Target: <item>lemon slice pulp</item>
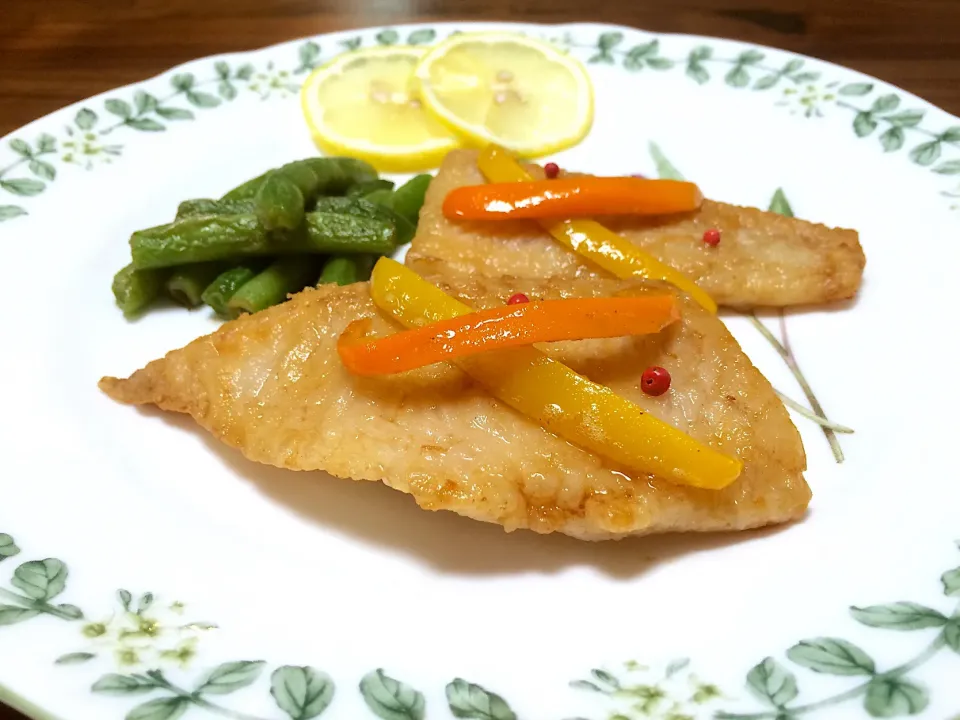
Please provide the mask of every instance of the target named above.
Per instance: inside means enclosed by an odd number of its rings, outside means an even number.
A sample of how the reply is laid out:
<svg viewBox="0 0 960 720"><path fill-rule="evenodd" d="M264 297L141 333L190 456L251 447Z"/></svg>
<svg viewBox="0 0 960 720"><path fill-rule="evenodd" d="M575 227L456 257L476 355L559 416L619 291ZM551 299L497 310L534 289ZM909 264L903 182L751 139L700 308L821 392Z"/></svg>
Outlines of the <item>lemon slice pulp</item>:
<svg viewBox="0 0 960 720"><path fill-rule="evenodd" d="M499 144L527 157L544 155L577 144L589 132L593 118L593 90L586 70L576 59L564 54L548 43L512 33L495 32L455 35L430 50L421 61L416 72L421 99L426 107L449 127L474 145Z"/></svg>
<svg viewBox="0 0 960 720"><path fill-rule="evenodd" d="M367 49L344 54L314 71L306 80L301 91L302 109L315 143L325 154L346 155L367 160L379 170L389 172L408 172L435 167L446 153L459 146L458 138L424 109L416 92L415 68L427 51L423 48L395 46Z"/></svg>

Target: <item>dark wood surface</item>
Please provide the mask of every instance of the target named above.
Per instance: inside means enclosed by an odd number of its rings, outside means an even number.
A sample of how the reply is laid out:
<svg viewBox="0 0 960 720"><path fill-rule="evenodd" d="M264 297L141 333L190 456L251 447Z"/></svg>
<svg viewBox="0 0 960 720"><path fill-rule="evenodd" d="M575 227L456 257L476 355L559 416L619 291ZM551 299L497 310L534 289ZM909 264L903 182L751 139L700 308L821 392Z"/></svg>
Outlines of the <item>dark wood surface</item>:
<svg viewBox="0 0 960 720"><path fill-rule="evenodd" d="M593 21L624 24L653 31L721 36L778 47L842 64L881 78L921 96L955 114L960 114L960 0L598 0L327 0L7 0L0 0L0 136L67 104L120 85L142 80L181 62L216 53L247 50L303 36L349 28L416 21L463 20L519 20L537 22ZM0 706L0 720L23 720L22 716Z"/></svg>

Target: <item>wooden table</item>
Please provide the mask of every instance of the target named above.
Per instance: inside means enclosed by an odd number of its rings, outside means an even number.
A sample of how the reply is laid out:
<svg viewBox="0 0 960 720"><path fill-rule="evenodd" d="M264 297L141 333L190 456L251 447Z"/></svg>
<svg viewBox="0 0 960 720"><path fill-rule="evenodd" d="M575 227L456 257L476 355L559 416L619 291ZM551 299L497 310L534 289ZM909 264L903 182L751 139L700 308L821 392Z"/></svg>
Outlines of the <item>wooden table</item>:
<svg viewBox="0 0 960 720"><path fill-rule="evenodd" d="M955 114L960 114L960 0L604 0L590 3L579 0L323 0L81 0L0 0L0 136L67 104L120 85L136 82L187 60L216 53L245 50L303 36L335 30L412 21L508 19L541 22L591 21L625 24L649 30L723 36L782 48L839 63L884 79L921 96ZM23 716L0 707L0 720L23 720Z"/></svg>

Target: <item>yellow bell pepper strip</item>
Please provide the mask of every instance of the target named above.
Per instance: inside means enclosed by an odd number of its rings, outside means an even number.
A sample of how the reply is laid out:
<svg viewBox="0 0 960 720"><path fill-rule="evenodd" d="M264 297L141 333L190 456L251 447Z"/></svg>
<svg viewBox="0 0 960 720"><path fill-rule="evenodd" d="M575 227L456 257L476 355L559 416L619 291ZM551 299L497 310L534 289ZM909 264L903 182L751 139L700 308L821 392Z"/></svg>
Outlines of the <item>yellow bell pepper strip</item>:
<svg viewBox="0 0 960 720"><path fill-rule="evenodd" d="M718 307L711 297L689 278L595 221L585 220L554 221L540 220L541 226L562 244L617 277L626 278L636 277L666 281L684 291L709 312L715 313ZM489 181L496 183L525 182L533 179L508 151L496 146L489 146L480 153L479 168Z"/></svg>
<svg viewBox="0 0 960 720"><path fill-rule="evenodd" d="M365 338L371 324L369 319L354 321L341 334L337 347L342 363L352 374L375 375L398 373L436 363L499 349L556 341L615 337L656 333L680 318L676 297L668 293L650 293L641 296L612 298L576 298L526 303L478 311L369 341Z"/></svg>
<svg viewBox="0 0 960 720"><path fill-rule="evenodd" d="M446 195L442 208L444 215L450 219L495 220L532 219L564 219L602 215L663 215L695 211L702 205L703 197L698 187L690 182L665 179L645 179L630 177L573 176L552 180L495 183L455 188Z"/></svg>
<svg viewBox="0 0 960 720"><path fill-rule="evenodd" d="M572 443L639 473L653 474L675 483L705 489L722 489L734 481L742 471L742 461L718 452L648 413L604 386L594 383L529 345L458 359L457 365L503 402L538 422L549 431ZM371 295L375 304L407 328L470 314L473 309L451 297L396 261L382 257L374 268L370 283Z"/></svg>

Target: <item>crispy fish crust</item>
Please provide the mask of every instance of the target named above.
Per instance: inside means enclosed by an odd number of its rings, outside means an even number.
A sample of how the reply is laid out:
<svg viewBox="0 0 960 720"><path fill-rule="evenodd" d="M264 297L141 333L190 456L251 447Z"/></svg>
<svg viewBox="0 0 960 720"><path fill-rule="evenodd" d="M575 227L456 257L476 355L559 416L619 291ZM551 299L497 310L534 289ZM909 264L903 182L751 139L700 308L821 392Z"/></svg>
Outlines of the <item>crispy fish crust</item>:
<svg viewBox="0 0 960 720"><path fill-rule="evenodd" d="M688 275L721 305L743 308L825 303L854 297L860 285L865 259L856 231L827 227L751 208L745 208L706 200L699 212L667 217L606 217L598 220L664 262ZM477 165L477 151L459 150L449 153L429 189L416 236L407 256L413 259L428 257L446 260L459 272L477 272L493 277L509 276L532 278L606 276L604 272L563 247L531 221L451 221L443 216L442 203L448 192L456 187L485 183ZM717 227L723 235L718 247L710 247L701 241L705 230ZM540 167L530 166L531 171L542 177Z"/></svg>
<svg viewBox="0 0 960 720"><path fill-rule="evenodd" d="M546 351L593 380L608 385L657 416L725 452L738 454L746 466L740 479L720 492L678 486L656 477L630 473L545 431L540 425L497 401L458 369L445 363L391 377L352 377L341 365L336 350L337 337L352 320L371 316L378 334L397 330L372 304L367 283L305 290L286 303L234 321L134 373L128 380L104 378L99 385L113 399L130 404L155 404L164 409L191 414L200 425L254 461L296 470L324 470L337 477L376 481L412 495L423 509L452 511L479 520L543 533L560 532L582 539L597 540L670 531L738 530L788 521L803 514L811 495L803 476L805 457L799 434L769 384L747 358L721 321L684 299L682 321L656 336L571 342L549 346ZM582 279L559 282L459 277L431 272L443 264L422 260L415 269L447 292L478 308L496 306L518 290L539 298L609 295L639 285L637 281ZM637 389L642 369L655 363L669 367L674 381L670 393L654 399Z"/></svg>

